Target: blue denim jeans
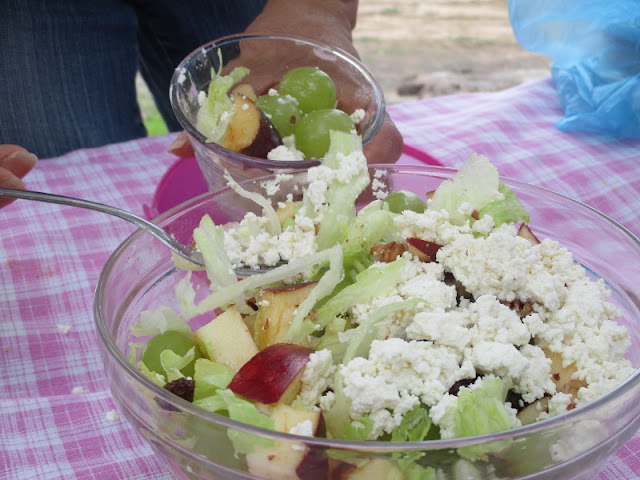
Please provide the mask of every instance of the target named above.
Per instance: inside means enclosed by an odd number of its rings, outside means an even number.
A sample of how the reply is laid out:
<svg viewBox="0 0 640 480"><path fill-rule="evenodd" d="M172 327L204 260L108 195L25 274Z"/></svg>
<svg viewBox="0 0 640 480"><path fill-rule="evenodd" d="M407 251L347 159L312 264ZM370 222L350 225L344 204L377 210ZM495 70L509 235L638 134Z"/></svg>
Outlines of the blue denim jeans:
<svg viewBox="0 0 640 480"><path fill-rule="evenodd" d="M173 115L169 101L169 85L174 69L187 54L201 45L222 36L242 32L264 7L267 0L0 0L0 144L11 143L23 146L42 158L53 157L78 148L94 147L146 136L136 98L135 77L137 70L141 72L153 95L159 110L172 132L181 128Z"/></svg>

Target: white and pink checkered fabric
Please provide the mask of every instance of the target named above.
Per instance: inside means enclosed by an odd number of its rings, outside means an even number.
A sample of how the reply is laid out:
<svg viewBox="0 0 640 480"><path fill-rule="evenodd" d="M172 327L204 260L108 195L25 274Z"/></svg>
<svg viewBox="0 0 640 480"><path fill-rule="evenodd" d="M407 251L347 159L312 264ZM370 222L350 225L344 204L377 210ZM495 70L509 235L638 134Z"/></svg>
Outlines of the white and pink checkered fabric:
<svg viewBox="0 0 640 480"><path fill-rule="evenodd" d="M9 480L36 479L141 479L168 480L172 477L141 436L121 417L109 415L116 407L110 395L99 352L92 311L93 292L101 269L112 250L135 228L127 223L103 214L49 204L18 201L0 211L0 478ZM550 81L541 80L498 93L479 93L429 99L389 107L390 114L404 135L407 146L402 163L436 162L457 168L472 151L486 154L498 167L502 175L539 185L569 195L605 212L638 234L640 225L640 141L624 141L601 136L562 133L553 127L553 122L562 116ZM62 157L42 161L27 181L31 189L84 198L121 207L143 215L163 174L176 160L165 152L174 136L170 135L74 152ZM613 456L597 479L601 480L635 479L640 477L640 438L638 434Z"/></svg>

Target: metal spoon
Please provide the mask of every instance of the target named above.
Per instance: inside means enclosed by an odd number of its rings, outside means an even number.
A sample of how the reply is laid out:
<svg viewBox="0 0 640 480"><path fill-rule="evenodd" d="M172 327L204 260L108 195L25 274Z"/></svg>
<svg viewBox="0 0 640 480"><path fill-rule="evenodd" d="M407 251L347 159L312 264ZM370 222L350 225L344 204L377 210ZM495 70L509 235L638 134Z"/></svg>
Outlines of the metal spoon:
<svg viewBox="0 0 640 480"><path fill-rule="evenodd" d="M105 213L121 218L130 222L147 231L159 240L178 255L189 261L204 268L204 260L201 253L178 241L157 225L134 214L118 208L82 199L40 192L7 188L0 187L0 196L45 202L78 207ZM259 269L247 268L236 268L236 273L240 276L247 276L262 273L268 269L268 267L258 268Z"/></svg>

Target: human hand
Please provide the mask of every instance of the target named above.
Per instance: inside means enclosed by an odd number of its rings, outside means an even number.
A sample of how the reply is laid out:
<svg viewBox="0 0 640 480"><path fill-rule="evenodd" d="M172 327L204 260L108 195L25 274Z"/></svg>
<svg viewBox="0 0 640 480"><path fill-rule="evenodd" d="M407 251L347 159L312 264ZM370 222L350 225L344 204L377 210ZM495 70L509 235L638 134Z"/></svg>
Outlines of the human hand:
<svg viewBox="0 0 640 480"><path fill-rule="evenodd" d="M37 157L20 146L4 144L0 146L0 187L19 189L24 189L25 187L21 179L37 164ZM0 197L0 209L15 200L12 198Z"/></svg>
<svg viewBox="0 0 640 480"><path fill-rule="evenodd" d="M299 36L341 49L358 58L358 54L352 42L351 32L354 27L357 10L357 0L328 0L321 2L314 0L300 0L294 20L290 15L291 2L287 0L270 0L263 11L245 31L246 34L281 34ZM251 74L244 80L251 84L258 95L265 93L272 87L276 86L283 72L274 71L274 66L281 62L280 58L288 58L288 64L296 64L296 59L290 59L291 52L279 51L271 44L261 47L254 43L251 49L243 48L241 57L234 59L224 70L240 65L250 68ZM374 139L365 146L364 151L369 163L395 163L401 155L403 144L402 136L387 113L384 122ZM356 108L348 103L361 92L361 86L346 75L340 76L340 71L327 72L341 88L342 92L339 108L349 113ZM180 157L193 156L193 149L185 132L181 132L168 151ZM297 64L305 64L303 59L298 59Z"/></svg>

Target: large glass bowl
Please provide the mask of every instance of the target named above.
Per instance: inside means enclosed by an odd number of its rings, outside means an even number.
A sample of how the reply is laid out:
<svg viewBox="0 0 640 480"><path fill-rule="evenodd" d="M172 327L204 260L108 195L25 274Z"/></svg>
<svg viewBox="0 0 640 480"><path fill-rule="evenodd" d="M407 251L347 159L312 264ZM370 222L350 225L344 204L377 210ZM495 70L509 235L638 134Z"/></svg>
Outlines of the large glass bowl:
<svg viewBox="0 0 640 480"><path fill-rule="evenodd" d="M219 71L222 58L222 70L225 74L238 65L246 67L252 71L244 81L255 86L257 95L265 94L269 87L274 87L286 72L299 66L316 66L329 74L336 84L338 108L350 114L359 109L363 109L364 117L356 126L365 146L373 139L381 127L385 116L385 101L382 89L367 67L347 52L302 38L282 35L232 35L211 42L190 53L177 67L172 79L170 89L170 100L176 117L187 133L194 148L196 158L211 192L226 186L223 174L226 169L237 181L258 177L271 173L311 167L319 163L319 158L300 161L276 161L241 154L207 141L205 136L196 128L196 115L200 107L199 92L206 91L211 80L212 71Z"/></svg>
<svg viewBox="0 0 640 480"><path fill-rule="evenodd" d="M637 372L613 390L595 401L553 418L501 433L467 438L409 443L351 442L297 436L255 428L200 409L153 384L129 362L129 342L140 342L128 328L137 321L141 311L163 305L177 308L173 287L185 273L174 269L169 251L149 234L138 231L125 240L109 259L99 279L94 308L108 378L114 398L127 419L165 460L177 478L200 479L238 479L259 478L249 474L242 455L235 458L228 433L232 431L248 432L257 436L290 441L294 450L302 444L309 446L309 459L322 459L331 450L340 450L343 456L390 459L398 451L422 452L437 465L447 465L459 447L496 442L499 452L488 457L489 470L481 467L481 478L572 479L593 479L605 461L636 432L640 424L640 376ZM629 329L632 344L627 356L635 367L640 366L640 241L636 236L608 217L583 204L546 190L503 178L531 212L531 228L541 237L551 237L572 251L594 278L603 278L612 293L610 300L623 312L620 321ZM191 242L194 227L206 212L218 223L236 220L255 207L229 188L192 199L157 218L157 223L184 242ZM370 167L384 172L383 178L390 190L405 189L423 195L454 174L453 170L436 167L386 165ZM306 174L297 172L290 183L283 183L279 194L284 198L298 184L304 184ZM366 190L360 200L367 203L373 199L372 191ZM306 478L331 478L315 470ZM194 319L196 329L213 315ZM245 184L245 188L261 188L258 181ZM204 275L195 278L207 283Z"/></svg>

